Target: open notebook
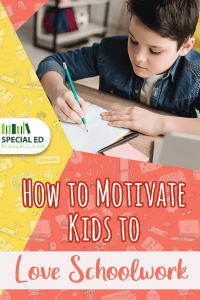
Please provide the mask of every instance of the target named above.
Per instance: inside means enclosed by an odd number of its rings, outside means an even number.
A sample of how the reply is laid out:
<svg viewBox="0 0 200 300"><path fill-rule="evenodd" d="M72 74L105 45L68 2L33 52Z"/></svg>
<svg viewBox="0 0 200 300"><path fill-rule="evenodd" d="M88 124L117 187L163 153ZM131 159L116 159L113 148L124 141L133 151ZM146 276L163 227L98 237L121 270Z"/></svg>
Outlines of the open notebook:
<svg viewBox="0 0 200 300"><path fill-rule="evenodd" d="M129 129L120 128L109 126L107 121L105 121L101 118L101 114L107 111L102 108L96 105L88 103L88 109L86 118L88 133L83 125L73 124L68 123L60 122L62 126L64 131L67 136L72 147L75 150L92 153L97 153L101 149L109 145L119 139L124 135L130 131Z"/></svg>

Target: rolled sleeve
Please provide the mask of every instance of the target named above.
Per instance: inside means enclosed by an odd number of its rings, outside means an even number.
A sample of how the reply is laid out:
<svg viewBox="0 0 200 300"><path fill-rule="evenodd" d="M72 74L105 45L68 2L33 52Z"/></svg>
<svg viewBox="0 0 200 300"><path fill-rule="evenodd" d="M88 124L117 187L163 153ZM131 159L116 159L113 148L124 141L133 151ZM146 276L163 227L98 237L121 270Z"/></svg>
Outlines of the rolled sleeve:
<svg viewBox="0 0 200 300"><path fill-rule="evenodd" d="M74 81L99 75L98 73L97 63L99 48L100 44L96 43L89 47L85 47L72 51L57 53L50 56L41 61L36 72L39 79L40 80L45 73L50 71L54 71L60 74L63 78L63 83L69 80L68 79L63 67L63 62L66 63L72 79Z"/></svg>
<svg viewBox="0 0 200 300"><path fill-rule="evenodd" d="M65 80L65 72L63 68L56 62L50 58L46 58L48 59L43 60L39 65L37 70L36 73L39 79L40 80L43 75L47 72L52 71L54 71L60 74L63 78L63 83Z"/></svg>

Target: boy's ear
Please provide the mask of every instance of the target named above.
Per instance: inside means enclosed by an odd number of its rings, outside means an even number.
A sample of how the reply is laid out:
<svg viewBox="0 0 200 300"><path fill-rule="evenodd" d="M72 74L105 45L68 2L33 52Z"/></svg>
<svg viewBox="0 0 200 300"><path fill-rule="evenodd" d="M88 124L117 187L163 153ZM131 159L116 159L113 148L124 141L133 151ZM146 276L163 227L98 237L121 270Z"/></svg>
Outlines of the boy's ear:
<svg viewBox="0 0 200 300"><path fill-rule="evenodd" d="M180 56L185 56L192 48L194 44L195 40L195 39L194 37L190 37L181 47L178 52Z"/></svg>

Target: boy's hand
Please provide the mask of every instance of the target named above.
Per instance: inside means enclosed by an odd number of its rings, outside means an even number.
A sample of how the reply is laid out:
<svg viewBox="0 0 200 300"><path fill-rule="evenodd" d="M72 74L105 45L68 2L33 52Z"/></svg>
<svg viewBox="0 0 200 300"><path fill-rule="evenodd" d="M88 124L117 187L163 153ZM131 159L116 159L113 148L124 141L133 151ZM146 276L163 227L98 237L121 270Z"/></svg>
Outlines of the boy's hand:
<svg viewBox="0 0 200 300"><path fill-rule="evenodd" d="M79 105L75 99L73 94L72 91L68 90L60 90L53 99L51 99L53 107L57 116L60 121L71 123L75 123L82 124L82 118L86 116L86 114L88 107L84 100L80 97L78 95L78 99L80 103L81 107Z"/></svg>
<svg viewBox="0 0 200 300"><path fill-rule="evenodd" d="M163 120L163 116L138 107L128 107L124 108L119 108L115 110L108 112L101 113L104 120L109 121L109 125L119 127L128 128L132 130L137 131L146 135L155 136L159 135L163 133L163 127L164 125Z"/></svg>

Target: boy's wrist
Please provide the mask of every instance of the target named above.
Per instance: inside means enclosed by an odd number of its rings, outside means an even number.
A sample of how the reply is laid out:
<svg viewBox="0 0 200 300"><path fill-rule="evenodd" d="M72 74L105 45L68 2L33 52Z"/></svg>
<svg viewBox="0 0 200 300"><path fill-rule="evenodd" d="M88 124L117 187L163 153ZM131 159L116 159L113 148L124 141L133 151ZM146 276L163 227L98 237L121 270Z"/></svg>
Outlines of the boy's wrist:
<svg viewBox="0 0 200 300"><path fill-rule="evenodd" d="M168 116L163 116L162 114L161 119L161 134L164 135L171 130L169 130L169 125L170 121Z"/></svg>
<svg viewBox="0 0 200 300"><path fill-rule="evenodd" d="M51 99L52 103L56 103L55 102L57 98L63 96L61 95L68 91L70 90L64 85L59 85L61 86L57 86L52 92Z"/></svg>
<svg viewBox="0 0 200 300"><path fill-rule="evenodd" d="M41 78L40 80L43 87L47 95L50 99L53 105L53 103L55 103L57 96L58 95L59 95L62 90L63 92L68 90L68 88L64 85L62 76L59 73L52 71L45 73Z"/></svg>
<svg viewBox="0 0 200 300"><path fill-rule="evenodd" d="M164 135L168 133L169 132L178 132L183 133L196 135L200 135L200 119L196 118L187 118L172 116L163 116L162 125L162 134Z"/></svg>
<svg viewBox="0 0 200 300"><path fill-rule="evenodd" d="M180 122L179 124L181 118L174 116L162 116L162 125L161 129L162 133L160 134L164 135L168 133L169 132L176 131L174 132L179 132L180 130Z"/></svg>

